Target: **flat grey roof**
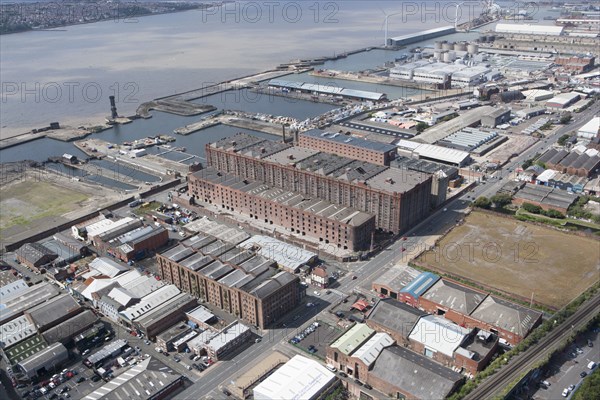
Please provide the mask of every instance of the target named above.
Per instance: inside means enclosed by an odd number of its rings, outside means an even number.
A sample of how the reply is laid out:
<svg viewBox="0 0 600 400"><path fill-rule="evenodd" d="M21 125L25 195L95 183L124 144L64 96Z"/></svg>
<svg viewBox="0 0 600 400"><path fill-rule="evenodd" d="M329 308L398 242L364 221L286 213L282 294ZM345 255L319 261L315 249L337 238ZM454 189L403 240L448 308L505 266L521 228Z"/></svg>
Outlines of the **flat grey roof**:
<svg viewBox="0 0 600 400"><path fill-rule="evenodd" d="M263 140L263 141L249 146L241 150L240 149L240 153L250 157L262 159L268 157L281 151L291 147L293 145L279 141Z"/></svg>
<svg viewBox="0 0 600 400"><path fill-rule="evenodd" d="M409 266L395 266L390 269L374 279L373 284L377 284L388 287L394 291L398 292L405 287L415 279L421 272Z"/></svg>
<svg viewBox="0 0 600 400"><path fill-rule="evenodd" d="M405 170L394 168L390 168L367 180L367 185L375 189L389 192L404 193L409 191L431 178L431 176L427 174L415 171Z"/></svg>
<svg viewBox="0 0 600 400"><path fill-rule="evenodd" d="M233 136L224 138L216 142L210 144L211 147L217 148L225 150L238 152L248 147L266 140L258 137L241 132Z"/></svg>
<svg viewBox="0 0 600 400"><path fill-rule="evenodd" d="M410 393L412 397L423 399L444 399L449 395L457 383L462 379L462 375L435 362L424 356L404 348L396 346L391 346L382 350L376 361L371 374L395 387L399 388L406 393Z"/></svg>
<svg viewBox="0 0 600 400"><path fill-rule="evenodd" d="M355 161L352 159L328 153L321 152L314 155L303 160L296 164L296 168L303 170L314 172L324 175L328 175L337 170Z"/></svg>
<svg viewBox="0 0 600 400"><path fill-rule="evenodd" d="M99 361L101 361L112 355L113 353L126 346L127 346L127 341L124 339L117 339L112 342L106 345L101 349L88 357L87 360L93 364Z"/></svg>
<svg viewBox="0 0 600 400"><path fill-rule="evenodd" d="M34 323L39 329L44 327L59 319L65 315L74 312L74 311L83 308L68 294L63 294L33 308L27 311Z"/></svg>
<svg viewBox="0 0 600 400"><path fill-rule="evenodd" d="M53 343L69 339L83 331L95 323L99 319L91 310L84 310L84 311L59 324L52 328L47 330L42 335L48 343Z"/></svg>
<svg viewBox="0 0 600 400"><path fill-rule="evenodd" d="M518 335L521 337L525 337L533 327L537 320L541 317L542 313L538 311L527 308L490 295L478 307L470 316Z"/></svg>
<svg viewBox="0 0 600 400"><path fill-rule="evenodd" d="M403 337L407 338L421 316L427 315L425 313L415 308L393 299L380 299L369 313L368 319L380 325L400 334Z"/></svg>
<svg viewBox="0 0 600 400"><path fill-rule="evenodd" d="M293 165L307 158L319 153L319 151L301 147L295 146L291 147L265 158L265 160L279 164L286 165L288 164Z"/></svg>
<svg viewBox="0 0 600 400"><path fill-rule="evenodd" d="M389 167L368 163L369 162L355 160L341 168L332 172L330 175L338 179L354 183L359 182L364 182L382 172L386 170Z"/></svg>
<svg viewBox="0 0 600 400"><path fill-rule="evenodd" d="M463 314L468 315L482 302L487 295L458 284L449 281L442 278L429 289L422 297L436 303Z"/></svg>
<svg viewBox="0 0 600 400"><path fill-rule="evenodd" d="M357 147L381 153L396 152L396 146L380 142L354 137L339 133L330 132L318 129L311 129L300 134L302 135L311 137L325 141L329 141L343 144L349 146Z"/></svg>
<svg viewBox="0 0 600 400"><path fill-rule="evenodd" d="M145 314L140 318L136 319L136 322L143 327L148 327L156 321L166 317L172 313L183 308L188 304L193 303L188 309L194 307L197 303L195 298L186 293L181 293L174 297Z"/></svg>

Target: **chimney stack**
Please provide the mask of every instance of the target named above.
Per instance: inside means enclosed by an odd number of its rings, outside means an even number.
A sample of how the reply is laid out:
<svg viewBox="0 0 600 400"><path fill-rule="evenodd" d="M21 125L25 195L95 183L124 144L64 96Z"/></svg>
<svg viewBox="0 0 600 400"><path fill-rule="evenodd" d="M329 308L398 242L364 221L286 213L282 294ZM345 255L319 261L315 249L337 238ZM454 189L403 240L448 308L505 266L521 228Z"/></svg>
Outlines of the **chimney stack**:
<svg viewBox="0 0 600 400"><path fill-rule="evenodd" d="M118 118L117 108L116 107L115 100L115 96L110 95L109 97L111 108L111 118L113 119Z"/></svg>

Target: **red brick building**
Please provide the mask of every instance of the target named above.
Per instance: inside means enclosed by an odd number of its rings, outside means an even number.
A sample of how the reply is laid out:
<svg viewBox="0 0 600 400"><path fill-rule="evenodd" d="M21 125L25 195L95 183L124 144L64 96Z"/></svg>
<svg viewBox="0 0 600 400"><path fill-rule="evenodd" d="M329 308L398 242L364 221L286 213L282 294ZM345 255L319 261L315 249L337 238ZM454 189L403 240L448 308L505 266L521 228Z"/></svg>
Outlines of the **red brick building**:
<svg viewBox="0 0 600 400"><path fill-rule="evenodd" d="M315 238L322 242L335 245L339 248L354 251L370 249L372 233L375 229L375 216L358 210L336 205L319 199L310 199L301 194L271 187L261 182L254 182L221 172L209 167L188 176L189 192L195 200L214 205L223 209L244 214L261 222L283 227L295 233Z"/></svg>
<svg viewBox="0 0 600 400"><path fill-rule="evenodd" d="M266 183L271 186L302 194L312 199L319 199L375 215L377 228L383 231L397 233L408 230L430 213L432 179L431 175L409 170L386 167L305 148L267 140L245 134L238 134L206 145L206 155L208 164L217 170L245 179Z"/></svg>
<svg viewBox="0 0 600 400"><path fill-rule="evenodd" d="M556 57L554 63L560 65L564 70L575 73L584 73L589 71L594 68L595 61L595 57L588 57L573 56L569 57Z"/></svg>
<svg viewBox="0 0 600 400"><path fill-rule="evenodd" d="M174 284L180 289L249 323L264 329L298 305L304 293L297 277L289 273L277 270L274 263L245 250L235 249L228 245L222 246L222 250L215 251L220 243L218 241L201 248L187 247L181 244L161 254L157 254L157 258L160 276L166 281ZM235 257L239 264L233 264L222 260L226 254L233 251L239 251L248 255Z"/></svg>

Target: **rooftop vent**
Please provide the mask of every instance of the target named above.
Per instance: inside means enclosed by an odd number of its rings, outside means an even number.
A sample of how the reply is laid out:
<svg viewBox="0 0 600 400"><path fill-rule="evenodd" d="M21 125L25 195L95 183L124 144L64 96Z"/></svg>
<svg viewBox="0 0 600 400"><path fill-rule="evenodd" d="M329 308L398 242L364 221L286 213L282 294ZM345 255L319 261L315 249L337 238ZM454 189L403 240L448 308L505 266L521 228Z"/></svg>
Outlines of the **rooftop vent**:
<svg viewBox="0 0 600 400"><path fill-rule="evenodd" d="M385 181L385 182L390 184L394 184L396 182L391 178L387 178Z"/></svg>

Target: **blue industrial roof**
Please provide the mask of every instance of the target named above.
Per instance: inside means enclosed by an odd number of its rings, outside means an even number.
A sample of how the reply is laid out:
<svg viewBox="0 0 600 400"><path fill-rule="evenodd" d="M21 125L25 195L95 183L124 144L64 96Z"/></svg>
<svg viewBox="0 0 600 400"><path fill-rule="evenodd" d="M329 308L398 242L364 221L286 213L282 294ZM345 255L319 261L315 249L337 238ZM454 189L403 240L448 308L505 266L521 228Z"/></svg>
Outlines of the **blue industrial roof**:
<svg viewBox="0 0 600 400"><path fill-rule="evenodd" d="M340 143L343 143L347 145L364 148L377 151L384 153L396 150L396 146L389 144L364 139L345 135L339 133L329 132L318 129L314 129L301 133L304 135Z"/></svg>
<svg viewBox="0 0 600 400"><path fill-rule="evenodd" d="M416 299L417 299L439 280L441 278L437 275L429 272L424 272L419 275L410 283L407 286L400 290L400 293L407 293Z"/></svg>

